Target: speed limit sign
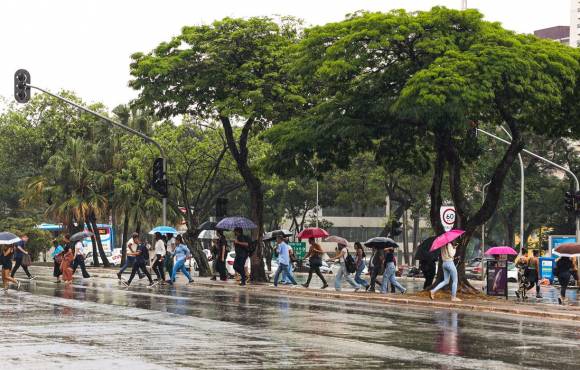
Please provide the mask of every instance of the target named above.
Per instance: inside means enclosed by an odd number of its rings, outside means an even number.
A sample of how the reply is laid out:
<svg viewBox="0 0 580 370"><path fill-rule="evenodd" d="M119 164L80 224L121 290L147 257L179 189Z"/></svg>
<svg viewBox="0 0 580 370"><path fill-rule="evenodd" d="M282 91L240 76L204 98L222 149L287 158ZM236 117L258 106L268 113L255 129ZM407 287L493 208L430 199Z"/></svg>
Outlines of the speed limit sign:
<svg viewBox="0 0 580 370"><path fill-rule="evenodd" d="M441 222L446 232L452 229L455 222L456 216L456 212L454 207L452 206L443 206L440 208L440 212Z"/></svg>

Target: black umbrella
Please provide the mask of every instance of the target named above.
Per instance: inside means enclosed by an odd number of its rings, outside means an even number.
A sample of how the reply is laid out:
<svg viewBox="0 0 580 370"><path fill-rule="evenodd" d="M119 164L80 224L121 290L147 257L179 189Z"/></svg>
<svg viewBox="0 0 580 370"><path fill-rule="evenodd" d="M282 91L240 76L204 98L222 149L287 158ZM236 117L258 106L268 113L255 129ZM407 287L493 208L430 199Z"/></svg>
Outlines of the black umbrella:
<svg viewBox="0 0 580 370"><path fill-rule="evenodd" d="M399 247L397 243L392 239L387 237L375 237L368 240L368 241L364 243L365 246L371 248L397 248Z"/></svg>
<svg viewBox="0 0 580 370"><path fill-rule="evenodd" d="M70 239L73 243L74 242L90 237L94 235L92 232L86 231L80 231L82 232L78 232L72 235Z"/></svg>
<svg viewBox="0 0 580 370"><path fill-rule="evenodd" d="M293 233L288 230L280 229L282 230L276 230L268 232L264 234L263 239L265 241L272 240L276 238L278 236L288 237L293 235Z"/></svg>
<svg viewBox="0 0 580 370"><path fill-rule="evenodd" d="M215 230L216 228L217 222L209 221L207 221L198 226L198 230Z"/></svg>
<svg viewBox="0 0 580 370"><path fill-rule="evenodd" d="M436 237L435 235L424 240L417 248L414 258L420 261L429 261L438 260L440 253L440 249L434 250L436 251L430 252L429 250L432 244Z"/></svg>

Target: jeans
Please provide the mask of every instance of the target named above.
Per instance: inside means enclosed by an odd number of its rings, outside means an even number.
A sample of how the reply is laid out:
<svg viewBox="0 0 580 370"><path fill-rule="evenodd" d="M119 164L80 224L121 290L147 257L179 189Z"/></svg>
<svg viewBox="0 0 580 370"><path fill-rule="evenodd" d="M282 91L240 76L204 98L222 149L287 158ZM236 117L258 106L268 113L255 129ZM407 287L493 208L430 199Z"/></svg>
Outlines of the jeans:
<svg viewBox="0 0 580 370"><path fill-rule="evenodd" d="M288 272L289 267L288 265L282 264L280 263L274 277L274 286L277 286L280 273L281 273L287 277L293 285L297 285L297 284L292 275Z"/></svg>
<svg viewBox="0 0 580 370"><path fill-rule="evenodd" d="M175 262L173 268L171 275L171 282L175 282L177 272L180 271L187 277L190 282L193 281L189 273L185 267L185 263L186 259L180 259Z"/></svg>
<svg viewBox="0 0 580 370"><path fill-rule="evenodd" d="M407 290L396 280L396 268L394 262L388 262L386 266L381 287L381 293L387 293L387 284L390 283L392 287L393 287L403 292Z"/></svg>
<svg viewBox="0 0 580 370"><path fill-rule="evenodd" d="M343 276L349 284L354 288L358 290L362 287L357 283L347 271L344 263L341 263L338 271L335 278L335 287L336 291L341 291L342 280Z"/></svg>
<svg viewBox="0 0 580 370"><path fill-rule="evenodd" d="M455 265L453 261L444 261L442 265L444 274L444 280L439 283L431 292L435 293L436 292L448 284L451 278L452 283L451 288L451 294L452 298L456 297L458 281L457 272Z"/></svg>
<svg viewBox="0 0 580 370"><path fill-rule="evenodd" d="M86 270L85 262L84 261L84 257L81 255L77 255L74 260L72 268L73 272L72 271L73 275L78 267L80 266L83 278L89 278L90 276Z"/></svg>
<svg viewBox="0 0 580 370"><path fill-rule="evenodd" d="M118 273L119 274L123 274L123 272L131 265L132 267L135 263L135 259L137 259L133 256L127 256L123 265L120 269ZM140 279L144 276L142 272L140 271L138 271L138 275Z"/></svg>
<svg viewBox="0 0 580 370"><path fill-rule="evenodd" d="M291 283L293 279L294 280L295 280L293 274L293 266L288 264L287 269L282 275L282 278L281 283L286 284Z"/></svg>
<svg viewBox="0 0 580 370"><path fill-rule="evenodd" d="M23 256L21 255L19 256L15 256L15 263L14 267L11 272L11 277L14 277L17 270L21 267L29 278L32 276L29 271L27 266L23 266L22 264L22 260Z"/></svg>
<svg viewBox="0 0 580 370"><path fill-rule="evenodd" d="M130 285L137 272L140 270L143 272L148 279L150 284L154 284L150 274L149 273L146 268L145 262L135 262L133 265L130 277L128 281L129 286Z"/></svg>
<svg viewBox="0 0 580 370"><path fill-rule="evenodd" d="M356 272L354 280L355 280L355 282L366 288L367 286L368 288L369 284L365 279L361 278L361 274L362 274L366 264L365 263L363 260L359 265Z"/></svg>

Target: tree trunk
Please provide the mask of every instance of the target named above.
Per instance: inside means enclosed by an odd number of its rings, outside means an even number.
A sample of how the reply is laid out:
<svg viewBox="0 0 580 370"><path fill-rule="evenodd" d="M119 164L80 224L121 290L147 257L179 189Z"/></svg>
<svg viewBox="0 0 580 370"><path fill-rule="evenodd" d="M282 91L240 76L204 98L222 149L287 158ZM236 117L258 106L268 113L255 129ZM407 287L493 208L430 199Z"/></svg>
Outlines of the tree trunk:
<svg viewBox="0 0 580 370"><path fill-rule="evenodd" d="M413 213L413 253L415 253L417 249L418 243L419 232L420 222L420 215L417 213ZM412 260L413 266L414 264L415 266L416 262L413 258Z"/></svg>
<svg viewBox="0 0 580 370"><path fill-rule="evenodd" d="M251 258L251 277L253 281L266 282L267 278L264 267L263 256L263 245L262 241L263 231L263 215L264 205L262 184L259 178L253 172L248 163L248 156L247 143L254 120L250 118L246 121L242 129L238 143L236 140L231 123L228 117L220 116L227 144L238 169L250 194L251 219L256 223L257 229L252 233L258 243L256 251Z"/></svg>
<svg viewBox="0 0 580 370"><path fill-rule="evenodd" d="M86 226L88 231L92 232L93 234L91 237L92 246L92 250L93 266L97 267L101 266L100 265L98 258L98 254L96 241L95 236L96 234L91 225L90 222L86 222Z"/></svg>
<svg viewBox="0 0 580 370"><path fill-rule="evenodd" d="M97 244L98 251L100 256L103 263L103 266L107 268L111 266L109 262L103 247L100 235L97 224L95 218L91 217L91 223Z"/></svg>
<svg viewBox="0 0 580 370"><path fill-rule="evenodd" d="M129 231L129 218L130 218L128 210L125 210L123 226L122 238L121 247L121 266L125 263L127 255L128 229Z"/></svg>

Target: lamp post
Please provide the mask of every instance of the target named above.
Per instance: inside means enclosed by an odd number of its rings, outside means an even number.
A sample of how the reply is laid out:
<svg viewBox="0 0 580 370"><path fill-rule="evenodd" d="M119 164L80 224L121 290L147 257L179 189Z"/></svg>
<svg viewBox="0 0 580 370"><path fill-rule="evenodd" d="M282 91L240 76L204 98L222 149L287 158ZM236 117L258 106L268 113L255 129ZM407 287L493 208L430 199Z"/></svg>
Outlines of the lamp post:
<svg viewBox="0 0 580 370"><path fill-rule="evenodd" d="M319 204L319 182L317 177L316 182L316 225L317 229L319 226L319 222L320 214L321 210ZM313 165L309 160L308 163L313 171L315 174L316 172L316 171Z"/></svg>
<svg viewBox="0 0 580 370"><path fill-rule="evenodd" d="M481 248L481 273L482 281L484 281L484 259L485 239L485 221L482 225L482 229ZM485 201L485 193L486 189L491 183L491 181L490 181L483 185L482 190L482 205Z"/></svg>

